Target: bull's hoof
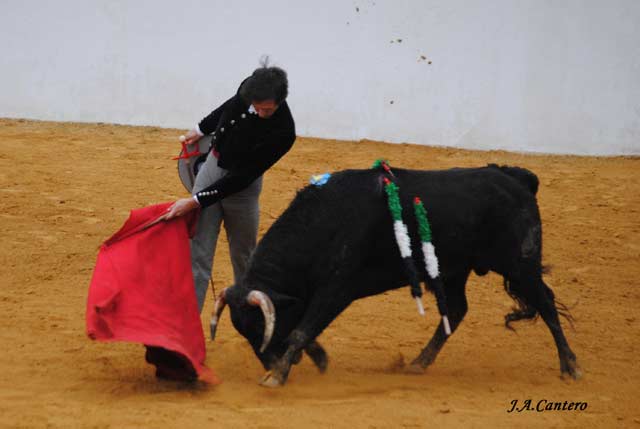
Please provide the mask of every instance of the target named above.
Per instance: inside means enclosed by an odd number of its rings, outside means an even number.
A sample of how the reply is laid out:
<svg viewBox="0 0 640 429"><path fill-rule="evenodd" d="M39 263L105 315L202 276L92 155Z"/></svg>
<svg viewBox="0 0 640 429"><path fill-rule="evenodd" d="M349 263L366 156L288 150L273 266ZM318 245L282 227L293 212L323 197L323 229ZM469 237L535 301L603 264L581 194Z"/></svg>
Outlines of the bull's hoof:
<svg viewBox="0 0 640 429"><path fill-rule="evenodd" d="M576 366L567 370L563 370L561 373L561 378L566 380L570 379L575 380L579 380L583 377L583 373L581 369Z"/></svg>
<svg viewBox="0 0 640 429"><path fill-rule="evenodd" d="M578 365L576 360L570 358L563 364L561 364L561 378L566 379L570 379L577 380L581 379L583 375L582 371Z"/></svg>
<svg viewBox="0 0 640 429"><path fill-rule="evenodd" d="M421 375L425 373L425 368L421 365L418 363L414 362L404 368L404 372L408 374L419 375Z"/></svg>
<svg viewBox="0 0 640 429"><path fill-rule="evenodd" d="M280 387L284 385L284 382L280 380L270 371L268 371L263 377L260 382L259 384L264 387L274 388L276 387Z"/></svg>

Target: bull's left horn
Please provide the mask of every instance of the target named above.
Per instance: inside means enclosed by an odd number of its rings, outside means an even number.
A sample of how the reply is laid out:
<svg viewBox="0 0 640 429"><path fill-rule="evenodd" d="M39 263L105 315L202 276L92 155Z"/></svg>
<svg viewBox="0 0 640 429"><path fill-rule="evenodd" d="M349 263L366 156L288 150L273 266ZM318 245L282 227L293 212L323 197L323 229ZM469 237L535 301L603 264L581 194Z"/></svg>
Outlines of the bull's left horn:
<svg viewBox="0 0 640 429"><path fill-rule="evenodd" d="M247 304L260 307L264 316L265 322L265 327L262 346L261 344L260 352L263 353L270 342L274 332L276 316L275 308L270 298L264 292L253 290L247 295Z"/></svg>
<svg viewBox="0 0 640 429"><path fill-rule="evenodd" d="M226 288L220 294L216 300L214 306L210 323L210 330L211 340L213 341L215 338L218 322L223 310L226 305L226 301L225 296Z"/></svg>

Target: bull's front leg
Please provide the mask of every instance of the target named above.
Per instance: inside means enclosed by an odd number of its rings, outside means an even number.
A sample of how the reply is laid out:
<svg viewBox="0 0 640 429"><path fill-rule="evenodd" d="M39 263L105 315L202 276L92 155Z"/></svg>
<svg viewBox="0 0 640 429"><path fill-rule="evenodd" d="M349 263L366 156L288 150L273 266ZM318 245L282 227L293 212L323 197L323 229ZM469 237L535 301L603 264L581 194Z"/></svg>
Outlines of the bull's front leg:
<svg viewBox="0 0 640 429"><path fill-rule="evenodd" d="M275 387L285 385L292 365L296 363L296 358L304 349L321 372L326 371L327 361L326 354L323 349L314 339L350 304L353 299L342 291L348 290L342 287L329 287L317 292L300 323L290 334L288 338L288 348L284 354L273 362L269 370L262 380L260 384L267 387Z"/></svg>
<svg viewBox="0 0 640 429"><path fill-rule="evenodd" d="M469 273L455 277L445 278L445 284L448 293L447 299L450 327L453 334L454 333L468 311L468 306L465 291L465 285ZM438 354L446 342L448 338L445 332L443 322L441 321L429 343L413 361L407 369L408 372L418 374L423 373L426 368L435 361Z"/></svg>
<svg viewBox="0 0 640 429"><path fill-rule="evenodd" d="M324 349L317 341L312 341L305 349L305 353L309 356L320 373L324 373L328 366L328 358L326 353Z"/></svg>
<svg viewBox="0 0 640 429"><path fill-rule="evenodd" d="M269 387L277 387L285 384L289 374L292 365L297 363L299 360L302 352L309 340L307 335L303 332L295 329L289 336L289 345L285 353L278 359L273 362L270 369L263 378L260 383L262 386Z"/></svg>
<svg viewBox="0 0 640 429"><path fill-rule="evenodd" d="M311 343L304 348L304 351L309 357L320 372L323 373L326 371L328 364L328 358L326 353L323 347L316 341L312 341ZM295 365L299 364L302 358L302 350L296 353L292 362L294 366Z"/></svg>

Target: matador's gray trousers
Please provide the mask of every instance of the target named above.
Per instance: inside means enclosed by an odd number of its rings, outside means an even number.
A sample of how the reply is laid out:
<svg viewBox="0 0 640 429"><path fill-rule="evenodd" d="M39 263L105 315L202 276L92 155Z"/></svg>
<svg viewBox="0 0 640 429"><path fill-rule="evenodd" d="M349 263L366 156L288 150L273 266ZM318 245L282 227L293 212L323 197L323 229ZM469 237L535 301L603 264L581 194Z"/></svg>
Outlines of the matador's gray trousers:
<svg viewBox="0 0 640 429"><path fill-rule="evenodd" d="M256 245L259 222L259 197L262 186L262 176L242 191L231 195L212 205L201 210L195 235L191 241L191 250L192 266L196 295L200 312L202 311L210 277L212 272L214 256L221 223L224 223L229 243L230 255L236 284L241 279L246 271L248 260ZM226 174L227 170L218 167L216 158L210 153L197 175L193 190L194 194L214 183Z"/></svg>

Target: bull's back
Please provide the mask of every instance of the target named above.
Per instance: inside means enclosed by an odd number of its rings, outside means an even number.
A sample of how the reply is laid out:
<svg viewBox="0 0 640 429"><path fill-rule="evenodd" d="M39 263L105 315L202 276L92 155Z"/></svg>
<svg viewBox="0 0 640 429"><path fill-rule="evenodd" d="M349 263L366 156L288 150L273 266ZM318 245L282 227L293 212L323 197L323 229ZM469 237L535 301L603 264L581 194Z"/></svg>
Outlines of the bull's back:
<svg viewBox="0 0 640 429"><path fill-rule="evenodd" d="M527 170L514 167L500 167L490 166L482 168L460 168L438 171L397 170L395 172L402 197L406 221L409 226L416 254L421 255L418 245L419 236L412 206L412 199L417 196L423 201L431 227L433 240L443 271L458 272L462 268L474 269L478 272L494 271L503 272L507 270L505 266L511 265L513 257L522 254L523 243L532 243L528 248L533 249L532 256L539 258L541 226L535 192L537 188L537 177Z"/></svg>
<svg viewBox="0 0 640 429"><path fill-rule="evenodd" d="M532 172L518 167L505 167L489 166L484 168L442 171L441 185L434 186L433 178L424 188L426 192L436 196L437 204L432 205L434 240L445 265L459 266L463 264L479 273L484 273L490 270L502 274L509 273L518 262L524 258L534 260L536 264L540 263L541 255L541 225L536 196L538 179Z"/></svg>
<svg viewBox="0 0 640 429"><path fill-rule="evenodd" d="M350 241L369 242L361 249L368 252L372 244L368 237L382 236L385 244L393 242L393 223L388 207L382 179L389 176L382 169L344 170L333 174L324 186L309 185L299 192L289 206L271 227L259 244L253 259L268 261L264 266L281 268L280 275L291 280L326 275L326 263L331 261L344 243ZM492 242L499 238L508 223L523 210L535 211L533 218L537 216L536 198L527 183L526 174L510 174L502 168L484 167L429 171L419 170L393 169L394 180L399 187L404 219L408 226L416 255L420 254L419 236L413 210L413 199L418 196L425 206L432 229L433 239L443 263L465 263L473 265L479 250L492 248Z"/></svg>

